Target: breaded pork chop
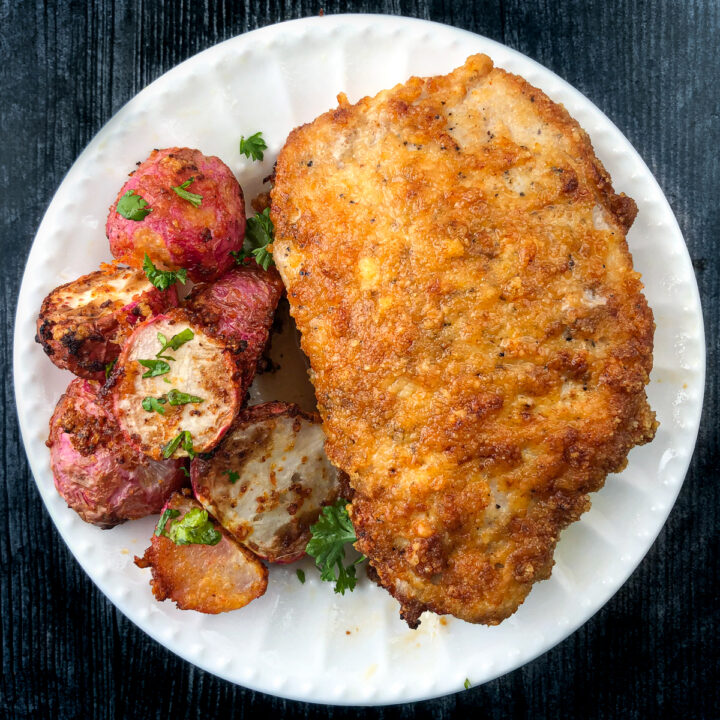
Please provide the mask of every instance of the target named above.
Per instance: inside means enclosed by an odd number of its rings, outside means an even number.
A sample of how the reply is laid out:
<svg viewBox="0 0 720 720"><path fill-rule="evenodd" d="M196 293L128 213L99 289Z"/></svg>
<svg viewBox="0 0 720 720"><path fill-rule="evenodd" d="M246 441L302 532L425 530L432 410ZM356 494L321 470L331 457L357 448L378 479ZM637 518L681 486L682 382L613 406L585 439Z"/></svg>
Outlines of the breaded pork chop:
<svg viewBox="0 0 720 720"><path fill-rule="evenodd" d="M495 624L514 613L536 581L549 577L559 532L589 508L588 492L600 489L608 473L623 469L630 448L652 440L657 425L644 393L652 363L653 321L624 237L637 211L632 199L616 194L585 133L564 109L521 78L494 67L489 58L478 54L447 76L416 79L351 105L340 95L340 106L293 132L280 155L271 205L276 234L273 252L310 362L330 459L349 475L354 494L350 510L360 551L367 555L381 583L401 602L403 618L414 628L423 610L450 614L471 622Z"/></svg>

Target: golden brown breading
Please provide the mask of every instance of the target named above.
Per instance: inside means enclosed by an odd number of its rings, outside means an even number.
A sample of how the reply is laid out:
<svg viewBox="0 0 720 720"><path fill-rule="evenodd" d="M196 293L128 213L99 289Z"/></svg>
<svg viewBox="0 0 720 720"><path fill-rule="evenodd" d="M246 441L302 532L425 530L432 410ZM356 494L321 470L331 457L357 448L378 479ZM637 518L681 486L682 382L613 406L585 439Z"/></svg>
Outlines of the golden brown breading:
<svg viewBox="0 0 720 720"><path fill-rule="evenodd" d="M559 532L589 507L588 493L601 487L607 474L623 469L629 449L653 439L656 423L644 393L652 363L653 320L624 238L637 210L632 199L614 193L608 174L595 156L588 136L564 109L521 78L494 67L488 57L477 54L448 76L416 79L350 106L341 95L339 107L292 133L279 157L271 210L276 229L274 253L310 363L331 460L349 474L354 493L351 512L360 551L368 556L382 583L401 603L403 616L414 627L422 610L448 613L471 622L495 624L515 612L535 581L549 577Z"/></svg>

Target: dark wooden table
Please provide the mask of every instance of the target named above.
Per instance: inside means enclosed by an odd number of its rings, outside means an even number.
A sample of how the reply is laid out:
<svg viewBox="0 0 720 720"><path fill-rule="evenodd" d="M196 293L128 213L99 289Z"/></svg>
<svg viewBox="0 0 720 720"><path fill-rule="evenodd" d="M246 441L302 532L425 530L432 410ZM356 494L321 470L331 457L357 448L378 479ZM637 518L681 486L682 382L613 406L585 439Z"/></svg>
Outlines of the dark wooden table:
<svg viewBox="0 0 720 720"><path fill-rule="evenodd" d="M490 0L468 3L439 0L386 0L382 2L248 1L94 2L0 0L1 61L0 65L2 276L2 444L4 475L0 497L0 643L1 651L0 718L117 718L317 717L440 718L460 717L607 718L720 718L718 682L718 472L717 378L720 209L720 3L712 0L678 0L674 2L556 2L552 0ZM16 422L11 373L12 329L22 271L36 228L61 179L82 149L114 112L144 86L182 60L224 39L273 22L319 13L384 12L432 19L465 28L508 44L551 68L595 102L620 127L649 165L669 199L690 248L702 295L708 341L708 380L704 418L692 467L670 520L641 566L607 606L570 638L534 662L487 685L428 703L366 710L317 706L285 701L228 684L180 660L137 629L103 597L70 555L45 511L27 466Z"/></svg>

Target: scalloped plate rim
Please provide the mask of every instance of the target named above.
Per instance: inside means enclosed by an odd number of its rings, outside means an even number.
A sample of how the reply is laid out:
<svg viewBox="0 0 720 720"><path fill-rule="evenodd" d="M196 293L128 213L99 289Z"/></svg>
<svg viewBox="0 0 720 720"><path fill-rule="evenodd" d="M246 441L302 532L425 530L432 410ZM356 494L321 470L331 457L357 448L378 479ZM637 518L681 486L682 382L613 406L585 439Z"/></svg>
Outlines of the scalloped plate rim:
<svg viewBox="0 0 720 720"><path fill-rule="evenodd" d="M30 279L29 273L35 254L41 252L37 239L47 233L56 200L69 190L85 161L109 131L137 106L141 107L164 83L174 80L170 76L232 48L259 40L272 39L287 29L338 32L345 23L353 29L368 28L396 29L402 32L416 29L454 34L485 46L480 50L492 55L493 47L532 67L543 76L550 77L575 101L580 103L602 119L624 142L624 150L630 151L653 185L650 189L656 200L661 201L672 222L671 230L682 239L682 234L672 211L659 185L637 152L612 122L591 101L553 72L521 53L495 41L465 30L429 21L399 16L363 14L341 14L297 19L271 25L225 40L187 59L160 76L121 107L103 126L78 157L66 174L45 213L30 251L22 281L15 317L13 376L20 428L26 453L34 476L38 465L30 451L31 426L21 410L22 405L18 377L24 376L20 354L23 337L21 322ZM642 561L662 529L681 488L691 460L698 433L703 404L706 364L704 327L699 295L688 253L683 243L682 262L693 281L691 291L694 306L691 310L699 324L700 360L694 374L699 391L689 422L691 433L685 444L686 451L680 467L673 473L682 479L677 484L667 511L657 526L645 539L645 547L630 563L605 595L597 595L580 620L564 628L549 642L543 642L540 648L494 671L487 672L477 684L488 682L529 662L561 642L593 616L622 586ZM424 700L463 690L446 685L430 694L417 693L388 698L380 702L312 696L294 692L274 692L266 682L239 682L236 676L198 660L178 646L163 639L147 620L132 616L133 610L112 597L106 581L96 578L97 573L89 568L79 549L72 544L72 532L68 533L55 510L48 502L40 483L36 482L44 503L63 540L83 569L113 605L157 642L189 662L228 681L252 689L304 702L364 705L381 705Z"/></svg>

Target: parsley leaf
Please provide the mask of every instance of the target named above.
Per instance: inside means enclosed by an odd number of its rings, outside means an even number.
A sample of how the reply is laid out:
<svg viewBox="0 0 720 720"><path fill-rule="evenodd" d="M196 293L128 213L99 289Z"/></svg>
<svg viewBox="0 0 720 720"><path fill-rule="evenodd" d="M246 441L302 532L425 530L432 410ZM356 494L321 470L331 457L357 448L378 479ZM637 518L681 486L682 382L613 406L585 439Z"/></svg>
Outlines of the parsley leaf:
<svg viewBox="0 0 720 720"><path fill-rule="evenodd" d="M236 264L241 265L247 259L254 258L258 265L266 271L274 262L271 252L268 247L274 241L274 227L269 215L269 208L265 208L263 212L247 219L245 238L243 244L242 251L231 251L231 255L235 258Z"/></svg>
<svg viewBox="0 0 720 720"><path fill-rule="evenodd" d="M264 153L263 151L267 149L267 145L265 141L262 137L262 132L258 132L246 138L242 135L239 145L239 152L249 158L262 161L264 158Z"/></svg>
<svg viewBox="0 0 720 720"><path fill-rule="evenodd" d="M303 585L305 582L305 574L303 570L299 568L297 569L296 570L296 574L298 578L298 579Z"/></svg>
<svg viewBox="0 0 720 720"><path fill-rule="evenodd" d="M153 359L138 359L137 362L143 366L148 368L148 371L143 374L141 378L147 378L159 376L170 372L170 367L168 363L163 360Z"/></svg>
<svg viewBox="0 0 720 720"><path fill-rule="evenodd" d="M170 527L166 529L168 517L173 518L179 516L179 510L166 510L156 528L155 535L165 537L178 545L196 544L215 545L219 543L222 538L221 534L214 526L206 510L195 507L188 511L180 521L173 521Z"/></svg>
<svg viewBox="0 0 720 720"><path fill-rule="evenodd" d="M466 678L464 682L464 687L466 690L470 688L471 687L471 683L469 679L470 678Z"/></svg>
<svg viewBox="0 0 720 720"><path fill-rule="evenodd" d="M158 340L163 344L160 350L156 355L156 357L160 357L167 349L178 350L180 346L188 342L194 338L194 332L189 328L187 328L182 331L174 335L168 340L162 333L158 333Z"/></svg>
<svg viewBox="0 0 720 720"><path fill-rule="evenodd" d="M180 197L188 201L196 208L200 207L202 200L202 195L190 192L186 188L196 179L192 177L178 186L171 186L171 189Z"/></svg>
<svg viewBox="0 0 720 720"><path fill-rule="evenodd" d="M182 466L181 469L187 478L190 478L191 476L190 471L184 466Z"/></svg>
<svg viewBox="0 0 720 720"><path fill-rule="evenodd" d="M142 406L147 412L151 412L155 411L164 416L165 411L162 405L168 401L163 397L159 398L149 397L145 397L142 401Z"/></svg>
<svg viewBox="0 0 720 720"><path fill-rule="evenodd" d="M106 364L105 369L105 378L108 379L117 361L117 359L113 359L110 363Z"/></svg>
<svg viewBox="0 0 720 720"><path fill-rule="evenodd" d="M317 522L310 527L312 537L306 547L306 552L314 558L317 566L320 570L322 580L336 583L334 589L336 593L344 594L345 590L353 590L356 584L355 565L362 561L363 557L346 567L343 562L345 555L345 543L354 543L357 539L346 509L347 501L341 498L334 505L324 507Z"/></svg>
<svg viewBox="0 0 720 720"><path fill-rule="evenodd" d="M188 394L172 388L166 395L168 403L172 406L184 405L190 403L201 403L205 400L200 397Z"/></svg>
<svg viewBox="0 0 720 720"><path fill-rule="evenodd" d="M180 445L191 459L195 457L195 453L193 447L192 434L188 431L180 431L177 436L162 447L162 454L164 459L170 458Z"/></svg>
<svg viewBox="0 0 720 720"><path fill-rule="evenodd" d="M167 508L162 514L158 522L155 530L154 535L159 537L163 534L168 520L179 516L180 512L175 509L171 509Z"/></svg>
<svg viewBox="0 0 720 720"><path fill-rule="evenodd" d="M184 284L187 278L187 272L184 268L177 271L164 271L157 268L146 253L143 264L143 269L148 279L155 287L161 291L165 291L170 287L177 282Z"/></svg>
<svg viewBox="0 0 720 720"><path fill-rule="evenodd" d="M222 473L228 475L229 481L232 484L236 483L239 479L239 473L231 470L226 470Z"/></svg>
<svg viewBox="0 0 720 720"><path fill-rule="evenodd" d="M120 199L117 204L116 209L117 213L127 219L135 221L142 221L152 210L146 200L141 196L137 194L132 190L128 190Z"/></svg>

